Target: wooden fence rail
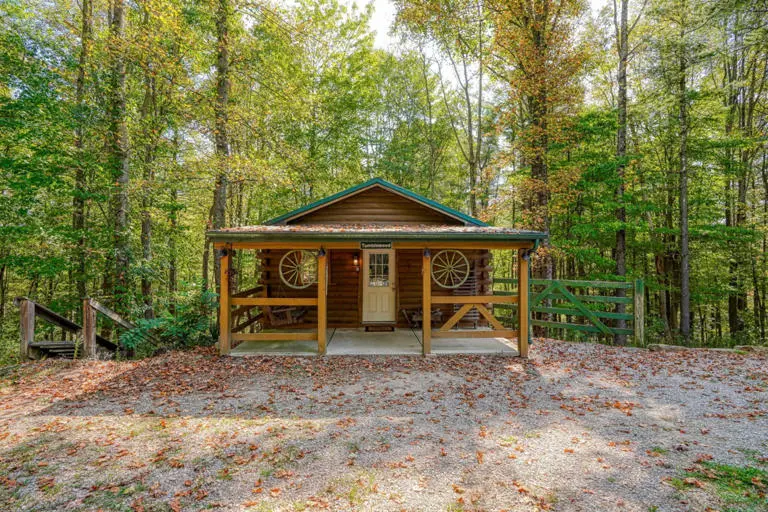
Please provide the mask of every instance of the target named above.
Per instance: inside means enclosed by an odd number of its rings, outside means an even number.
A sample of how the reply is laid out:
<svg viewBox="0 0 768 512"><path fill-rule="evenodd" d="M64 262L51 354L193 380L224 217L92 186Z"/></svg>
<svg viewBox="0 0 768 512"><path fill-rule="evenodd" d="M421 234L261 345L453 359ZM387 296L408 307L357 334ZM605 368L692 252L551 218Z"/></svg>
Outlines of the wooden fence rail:
<svg viewBox="0 0 768 512"><path fill-rule="evenodd" d="M532 314L531 325L551 329L560 329L600 336L613 336L620 334L633 336L635 344L644 346L644 284L642 280L627 282L531 279L529 296L530 310ZM516 296L517 279L497 278L494 282L494 294ZM494 308L508 311L512 314L500 317L513 321L516 316L517 304L495 304ZM625 296L618 296L609 292L617 290L625 290ZM617 311L619 305L629 306L630 312ZM616 326L618 320L624 320L628 326L621 328ZM584 293L593 290L598 294Z"/></svg>

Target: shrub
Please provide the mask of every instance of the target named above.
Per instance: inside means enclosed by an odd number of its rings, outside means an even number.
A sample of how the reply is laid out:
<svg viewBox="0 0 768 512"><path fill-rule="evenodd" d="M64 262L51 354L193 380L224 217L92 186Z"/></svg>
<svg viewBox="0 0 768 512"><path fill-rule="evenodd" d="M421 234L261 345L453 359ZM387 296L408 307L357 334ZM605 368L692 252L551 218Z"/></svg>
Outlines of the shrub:
<svg viewBox="0 0 768 512"><path fill-rule="evenodd" d="M182 349L197 346L205 346L213 344L215 340L215 334L211 329L211 312L216 310L217 296L214 292L195 291L181 296L176 305L175 314L166 313L162 316L152 319L142 319L135 322L136 328L125 332L121 337L121 345L138 358L150 356L167 350Z"/></svg>

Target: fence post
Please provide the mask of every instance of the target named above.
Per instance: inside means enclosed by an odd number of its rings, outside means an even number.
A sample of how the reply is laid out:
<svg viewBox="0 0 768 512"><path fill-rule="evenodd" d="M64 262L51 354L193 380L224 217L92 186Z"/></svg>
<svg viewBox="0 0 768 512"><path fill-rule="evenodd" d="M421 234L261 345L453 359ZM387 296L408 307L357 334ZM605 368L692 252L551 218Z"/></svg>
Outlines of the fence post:
<svg viewBox="0 0 768 512"><path fill-rule="evenodd" d="M87 298L83 300L83 354L85 358L89 358L95 355L96 351L96 312L91 305L91 300Z"/></svg>
<svg viewBox="0 0 768 512"><path fill-rule="evenodd" d="M35 322L35 303L28 299L22 298L19 305L20 309L20 333L21 337L20 342L20 358L22 362L26 361L30 355L30 351L29 344L34 342Z"/></svg>
<svg viewBox="0 0 768 512"><path fill-rule="evenodd" d="M634 331L635 343L640 346L645 346L644 337L644 281L638 278L634 283Z"/></svg>

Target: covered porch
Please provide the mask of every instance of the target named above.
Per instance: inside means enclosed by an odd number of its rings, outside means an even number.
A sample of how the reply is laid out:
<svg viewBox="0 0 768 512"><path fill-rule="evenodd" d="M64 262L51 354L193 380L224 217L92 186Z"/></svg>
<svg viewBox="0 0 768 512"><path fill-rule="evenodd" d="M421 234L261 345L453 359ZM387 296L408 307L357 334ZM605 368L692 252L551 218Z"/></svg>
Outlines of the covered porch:
<svg viewBox="0 0 768 512"><path fill-rule="evenodd" d="M318 355L353 354L388 354L501 353L527 357L529 322L528 292L529 256L536 244L536 239L525 233L489 227L450 233L440 228L432 230L422 227L411 232L367 228L362 232L319 232L315 230L303 230L299 239L295 233L269 231L266 240L263 232L249 233L248 240L238 240L237 233L226 232L228 240L214 241L221 256L220 332L219 350L222 355L271 354ZM502 295L485 286L476 285L467 292L441 287L436 281L441 275L432 263L434 254L487 254L492 250L513 252L520 283L517 291ZM291 252L302 251L303 258L312 258L311 285L294 290L265 285L243 292L231 293L230 286L232 256L237 251L257 251L283 263ZM253 319L262 319L279 311L300 310L304 313L294 323L275 327L265 323L253 322L249 333L233 325L232 313L244 310L259 312ZM370 293L369 285L389 289L391 304L379 308L393 311L389 322L366 321L366 298ZM329 286L329 278L344 265L332 269L333 254L354 255L354 263L359 266L356 280L342 287ZM353 311L357 321L351 325L329 321L329 301L339 310L339 302L352 301L340 308ZM514 325L504 325L494 313L494 307L515 305L518 312ZM489 267L473 268L486 261L479 257L468 265L486 276ZM387 251L390 255L390 268L374 257ZM404 307L406 294L416 298L417 304ZM408 268L394 264L398 260L408 260ZM385 329L390 332L366 332L370 330ZM386 249L367 249L372 245ZM352 240L340 240L340 234ZM383 275L373 275L381 270L383 264ZM286 280L280 269L280 280ZM473 321L466 321L473 314Z"/></svg>
<svg viewBox="0 0 768 512"><path fill-rule="evenodd" d="M366 332L364 328L332 328L327 331L326 355L331 356L358 355L422 355L423 347L421 331L407 328L398 328L390 332ZM431 353L438 355L475 354L515 356L519 355L516 340L512 341L490 335L486 338L438 338L432 340ZM319 355L316 341L276 341L262 340L244 342L231 350L230 356L314 356Z"/></svg>

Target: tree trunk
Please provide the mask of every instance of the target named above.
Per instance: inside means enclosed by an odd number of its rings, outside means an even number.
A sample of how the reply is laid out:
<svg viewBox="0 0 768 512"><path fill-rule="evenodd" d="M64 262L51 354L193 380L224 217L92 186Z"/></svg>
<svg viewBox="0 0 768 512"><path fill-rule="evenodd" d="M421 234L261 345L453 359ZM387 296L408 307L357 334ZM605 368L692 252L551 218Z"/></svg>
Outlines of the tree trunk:
<svg viewBox="0 0 768 512"><path fill-rule="evenodd" d="M427 173L428 183L426 189L428 190L431 197L435 197L435 186L437 178L438 164L438 150L435 138L434 129L433 102L431 92L431 86L429 80L429 73L431 69L426 57L420 44L419 47L420 63L421 75L423 80L424 86L426 114L426 121L425 125L426 135L429 147L429 160Z"/></svg>
<svg viewBox="0 0 768 512"><path fill-rule="evenodd" d="M150 209L152 204L151 197L151 183L153 180L153 173L151 167L151 162L145 162L146 165L144 175L145 189L142 199L141 226L141 232L140 236L142 247L142 265L144 269L141 279L141 291L145 318L150 319L155 317L153 306L151 270L152 260L152 222Z"/></svg>
<svg viewBox="0 0 768 512"><path fill-rule="evenodd" d="M760 278L760 288L762 292L763 299L761 302L760 313L761 339L765 339L766 335L766 311L765 298L768 291L768 236L763 234L761 252ZM768 225L768 155L764 150L761 160L761 172L763 187L763 207L762 211L763 221L763 232L766 233L766 228Z"/></svg>
<svg viewBox="0 0 768 512"><path fill-rule="evenodd" d="M7 265L3 263L0 267L0 326L2 326L5 315L5 306L7 291ZM7 255L2 253L3 258Z"/></svg>
<svg viewBox="0 0 768 512"><path fill-rule="evenodd" d="M83 153L86 119L85 85L89 55L92 37L92 0L82 0L81 11L81 44L76 85L75 99L77 110L75 141L77 160L75 171L75 187L73 201L73 216L72 225L77 238L75 273L76 286L78 298L83 300L87 293L85 218L85 200L87 185L87 175L83 163Z"/></svg>
<svg viewBox="0 0 768 512"><path fill-rule="evenodd" d="M687 151L688 125L689 121L687 106L687 62L684 29L681 25L681 44L679 60L679 120L680 126L679 155L680 187L679 192L680 228L680 313L680 331L685 343L690 343L690 272L689 249L688 214L688 172Z"/></svg>
<svg viewBox="0 0 768 512"><path fill-rule="evenodd" d="M229 67L229 37L230 9L229 0L218 0L216 15L217 47L217 60L216 64L217 78L217 90L214 108L215 122L215 134L214 138L217 170L212 212L212 225L213 229L225 228L226 220L226 208L229 156L228 125L228 107L230 86ZM214 252L214 276L217 294L220 286L220 253ZM206 255L209 247L206 245Z"/></svg>
<svg viewBox="0 0 768 512"><path fill-rule="evenodd" d="M126 74L124 40L125 17L124 10L124 0L114 0L110 26L110 43L109 48L112 58L110 130L109 137L111 164L115 186L113 201L114 221L115 277L114 287L115 309L118 313L125 315L129 312L131 291L129 281L130 257L128 210L129 159L128 134L125 120L126 112Z"/></svg>
<svg viewBox="0 0 768 512"><path fill-rule="evenodd" d="M625 188L624 177L626 162L627 112L627 71L628 49L628 6L629 0L620 0L621 6L620 21L616 28L617 32L618 68L618 111L617 148L616 152L618 183L616 194L616 199L618 206L616 213L618 228L616 235L615 259L617 276L625 277L626 273L626 210L623 204L623 200ZM613 341L618 345L626 345L626 335L616 334ZM615 312L623 314L626 310L626 304L618 303ZM626 320L621 319L615 325L621 329L626 328ZM626 297L625 289L619 289L616 293L617 297Z"/></svg>
<svg viewBox="0 0 768 512"><path fill-rule="evenodd" d="M749 136L746 132L745 115L746 78L744 70L743 40L738 13L725 19L726 46L723 50L724 101L727 111L725 127L726 138ZM728 147L725 151L726 195L726 227L740 228L746 224L746 199L747 189L745 151L741 148ZM728 241L729 260L728 323L731 336L738 336L744 331L745 323L742 313L747 307L745 284L741 262L745 259L746 252L742 244L734 240ZM737 160L737 150L741 158Z"/></svg>
<svg viewBox="0 0 768 512"><path fill-rule="evenodd" d="M202 256L202 263L201 276L202 282L201 287L203 292L207 292L209 290L210 258L210 250L211 242L206 237L204 241L204 246Z"/></svg>
<svg viewBox="0 0 768 512"><path fill-rule="evenodd" d="M668 341L672 338L671 331L672 329L669 312L668 295L669 280L665 264L666 258L662 255L656 255L656 267L659 284L663 286L659 293L659 312L664 328L665 336Z"/></svg>
<svg viewBox="0 0 768 512"><path fill-rule="evenodd" d="M475 218L478 214L478 203L483 204L485 203L482 171L483 121L482 115L483 111L484 62L483 57L483 25L484 19L483 6L483 2L477 2L478 44L478 81L477 110L474 158L473 164L471 198L472 196L471 215ZM469 137L472 138L472 133L468 133ZM478 191L480 192L478 199Z"/></svg>
<svg viewBox="0 0 768 512"><path fill-rule="evenodd" d="M110 251L105 258L105 266L103 274L102 287L102 294L105 298L110 296L108 295L114 292L114 275L113 270L114 260L114 256ZM106 339L110 339L112 330L110 322L103 322L100 335Z"/></svg>
<svg viewBox="0 0 768 512"><path fill-rule="evenodd" d="M178 193L175 184L171 191L171 206L172 210L170 214L169 255L168 285L169 301L169 313L175 314L176 295L177 289L177 245L176 240L178 233L178 216L176 207L178 202Z"/></svg>
<svg viewBox="0 0 768 512"><path fill-rule="evenodd" d="M147 63L148 70L144 81L145 89L141 110L141 125L146 134L143 163L143 180L141 206L141 232L140 237L142 248L142 259L141 290L144 318L151 319L155 317L152 293L152 219L151 214L154 174L154 164L159 130L155 123L158 114L156 106L157 102L155 81L151 75L152 69L152 62ZM148 14L145 14L145 23L149 23Z"/></svg>
<svg viewBox="0 0 768 512"><path fill-rule="evenodd" d="M534 189L534 215L537 220L535 228L542 231L549 232L549 208L548 171L547 154L549 142L548 122L547 118L549 105L548 91L545 82L541 81L537 86L536 92L530 97L529 108L530 123L532 131L531 166L531 173ZM532 40L536 54L542 56L547 54L547 44L544 32L549 15L548 6L544 5L543 12L537 14L534 19L529 21L531 25ZM549 246L548 237L543 244L544 252L540 266L536 265L535 272L537 278L554 279L554 262Z"/></svg>
<svg viewBox="0 0 768 512"><path fill-rule="evenodd" d="M548 198L548 168L546 158L548 143L546 112L546 91L542 90L539 95L531 98L530 121L536 134L531 159L531 175L534 189L532 195L532 202L530 210L534 218L534 229L549 232ZM549 249L549 240L545 239L543 245L544 253L540 259L540 264L533 266L536 278L553 279L553 259Z"/></svg>
<svg viewBox="0 0 768 512"><path fill-rule="evenodd" d="M175 179L174 178L170 194L170 206L171 210L169 214L170 227L169 240L169 265L168 276L169 312L174 316L176 312L176 295L178 286L177 265L178 254L177 241L179 228L178 215L179 210L178 195L178 191ZM174 166L178 165L180 144L179 130L175 127L174 132Z"/></svg>

